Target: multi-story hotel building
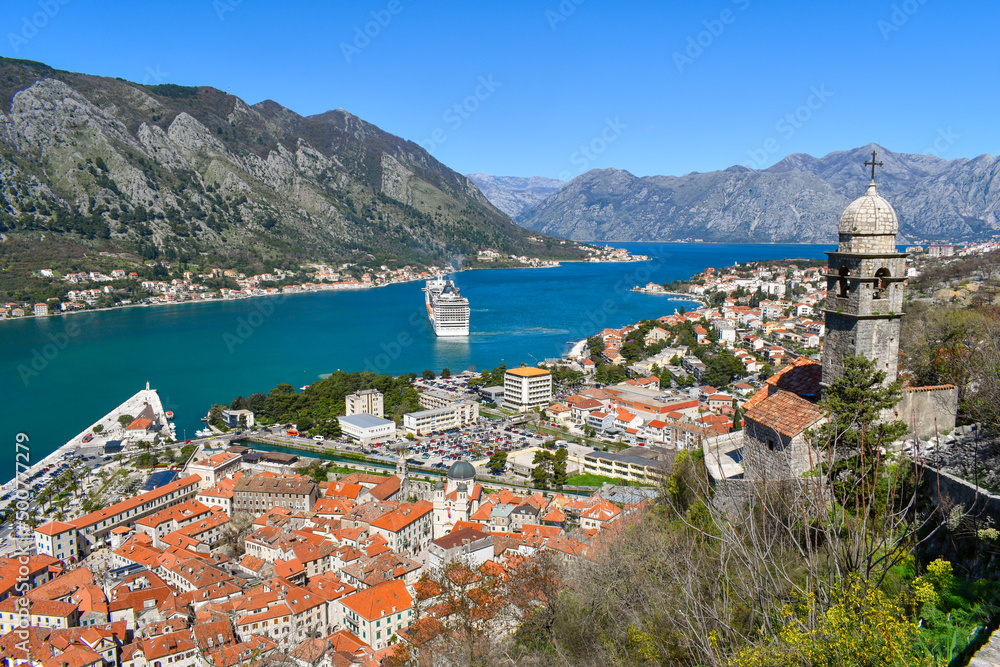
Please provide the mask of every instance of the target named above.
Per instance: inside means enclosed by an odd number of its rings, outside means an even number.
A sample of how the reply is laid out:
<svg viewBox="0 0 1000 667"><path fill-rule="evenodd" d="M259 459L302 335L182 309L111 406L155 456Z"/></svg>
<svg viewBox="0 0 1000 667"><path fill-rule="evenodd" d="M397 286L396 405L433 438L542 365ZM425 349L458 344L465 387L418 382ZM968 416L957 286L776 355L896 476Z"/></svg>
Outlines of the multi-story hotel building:
<svg viewBox="0 0 1000 667"><path fill-rule="evenodd" d="M529 410L535 407L543 407L551 403L552 391L552 377L549 371L534 367L520 367L506 370L504 381L504 390L503 407L521 412Z"/></svg>
<svg viewBox="0 0 1000 667"><path fill-rule="evenodd" d="M403 425L408 433L417 434L424 434L448 430L454 428L461 428L476 423L479 416L479 403L472 401L463 401L449 406L404 414Z"/></svg>
<svg viewBox="0 0 1000 667"><path fill-rule="evenodd" d="M369 389L347 395L345 399L346 415L366 414L375 416L380 418L384 417L384 398L382 393L375 389Z"/></svg>

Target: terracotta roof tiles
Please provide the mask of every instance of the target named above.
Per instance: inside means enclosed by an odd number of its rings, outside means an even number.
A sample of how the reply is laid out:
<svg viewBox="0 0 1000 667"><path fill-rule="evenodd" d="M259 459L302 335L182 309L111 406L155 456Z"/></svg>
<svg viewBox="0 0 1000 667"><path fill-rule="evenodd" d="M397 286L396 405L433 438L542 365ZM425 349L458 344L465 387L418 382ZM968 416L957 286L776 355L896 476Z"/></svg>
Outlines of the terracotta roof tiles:
<svg viewBox="0 0 1000 667"><path fill-rule="evenodd" d="M788 391L779 390L755 405L745 414L745 419L770 427L779 433L788 437L793 437L822 417L822 411L818 406Z"/></svg>

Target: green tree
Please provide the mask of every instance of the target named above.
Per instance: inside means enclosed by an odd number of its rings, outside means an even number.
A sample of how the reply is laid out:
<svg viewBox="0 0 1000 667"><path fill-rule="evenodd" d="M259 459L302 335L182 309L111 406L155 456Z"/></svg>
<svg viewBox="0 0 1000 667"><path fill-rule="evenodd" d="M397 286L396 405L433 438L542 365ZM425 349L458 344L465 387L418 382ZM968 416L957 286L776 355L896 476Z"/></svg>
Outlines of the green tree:
<svg viewBox="0 0 1000 667"><path fill-rule="evenodd" d="M222 419L222 412L227 406L216 404L210 408L208 415L208 423L219 428L224 427L225 425Z"/></svg>
<svg viewBox="0 0 1000 667"><path fill-rule="evenodd" d="M908 429L900 420L887 421L881 418L897 405L901 395L901 384L899 380L886 384L886 372L875 367L875 362L862 356L847 356L844 361L844 373L834 381L823 395L822 406L828 414L828 421L816 431L820 442L824 442L828 448L839 448L865 458L875 457L879 447L892 441L906 433Z"/></svg>
<svg viewBox="0 0 1000 667"><path fill-rule="evenodd" d="M131 415L127 414L123 414L118 417L118 422L121 426L123 428L127 427L135 418Z"/></svg>
<svg viewBox="0 0 1000 667"><path fill-rule="evenodd" d="M446 379L451 377L451 372L449 368L445 367L441 372L440 377Z"/></svg>
<svg viewBox="0 0 1000 667"><path fill-rule="evenodd" d="M247 399L247 405L246 409L252 410L255 414L264 410L266 399L266 395L262 393L258 392L250 395Z"/></svg>
<svg viewBox="0 0 1000 667"><path fill-rule="evenodd" d="M645 357L645 349L641 341L634 340L630 340L622 344L619 353L630 363L640 360Z"/></svg>
<svg viewBox="0 0 1000 667"><path fill-rule="evenodd" d="M96 434L100 434L104 429L103 424L98 423L100 424L96 424L92 427L92 431Z"/></svg>
<svg viewBox="0 0 1000 667"><path fill-rule="evenodd" d="M605 348L605 341L600 335L596 335L587 339L587 346L591 357L595 359L600 358L601 355Z"/></svg>
<svg viewBox="0 0 1000 667"><path fill-rule="evenodd" d="M565 484L568 478L567 471L568 450L564 448L558 448L552 458L552 483L555 487L560 488Z"/></svg>
<svg viewBox="0 0 1000 667"><path fill-rule="evenodd" d="M487 465L490 470L498 473L504 470L507 462L508 456L507 452L500 450L492 454Z"/></svg>
<svg viewBox="0 0 1000 667"><path fill-rule="evenodd" d="M548 489L552 470L553 454L547 450L542 449L538 449L535 453L533 460L534 467L530 476L536 489Z"/></svg>
<svg viewBox="0 0 1000 667"><path fill-rule="evenodd" d="M431 369L425 369L422 373L422 380L433 380L436 378L436 374Z"/></svg>

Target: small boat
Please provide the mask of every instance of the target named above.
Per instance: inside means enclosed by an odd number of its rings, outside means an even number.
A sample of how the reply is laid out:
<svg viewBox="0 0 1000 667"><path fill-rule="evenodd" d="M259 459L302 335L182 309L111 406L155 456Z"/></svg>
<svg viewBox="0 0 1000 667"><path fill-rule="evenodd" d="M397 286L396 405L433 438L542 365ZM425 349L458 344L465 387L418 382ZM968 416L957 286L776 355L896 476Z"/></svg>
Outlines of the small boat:
<svg viewBox="0 0 1000 667"><path fill-rule="evenodd" d="M209 417L205 416L201 418L202 423L203 422L208 422L208 418Z"/></svg>
<svg viewBox="0 0 1000 667"><path fill-rule="evenodd" d="M168 410L168 411L165 412L165 416L166 416L168 420L173 419L174 415L173 411Z"/></svg>

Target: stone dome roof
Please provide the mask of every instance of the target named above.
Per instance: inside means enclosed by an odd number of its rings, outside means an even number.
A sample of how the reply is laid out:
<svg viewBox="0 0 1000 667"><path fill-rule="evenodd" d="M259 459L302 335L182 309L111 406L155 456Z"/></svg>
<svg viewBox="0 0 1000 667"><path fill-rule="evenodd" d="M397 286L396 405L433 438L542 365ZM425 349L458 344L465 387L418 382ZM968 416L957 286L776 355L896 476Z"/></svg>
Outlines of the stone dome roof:
<svg viewBox="0 0 1000 667"><path fill-rule="evenodd" d="M898 233L898 221L896 213L890 203L876 192L876 184L871 182L866 193L854 201L845 209L840 220L839 229L839 234L881 234L894 235Z"/></svg>
<svg viewBox="0 0 1000 667"><path fill-rule="evenodd" d="M448 479L459 481L466 480L473 480L476 474L475 469L469 462L463 461L457 461L448 469Z"/></svg>

